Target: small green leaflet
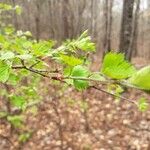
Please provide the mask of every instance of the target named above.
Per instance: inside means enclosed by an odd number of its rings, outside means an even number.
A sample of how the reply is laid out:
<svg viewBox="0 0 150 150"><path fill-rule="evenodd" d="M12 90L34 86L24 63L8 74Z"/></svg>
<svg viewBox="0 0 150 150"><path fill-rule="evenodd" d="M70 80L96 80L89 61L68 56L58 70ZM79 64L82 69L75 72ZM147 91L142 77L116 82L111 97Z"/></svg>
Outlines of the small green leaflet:
<svg viewBox="0 0 150 150"><path fill-rule="evenodd" d="M0 119L5 117L9 114L8 113L4 111L0 111Z"/></svg>
<svg viewBox="0 0 150 150"><path fill-rule="evenodd" d="M19 141L23 143L27 141L31 136L31 133L29 132L24 132L26 133L22 133L19 137Z"/></svg>
<svg viewBox="0 0 150 150"><path fill-rule="evenodd" d="M21 14L22 10L20 6L16 5L15 8L16 13L19 15Z"/></svg>
<svg viewBox="0 0 150 150"><path fill-rule="evenodd" d="M0 82L3 82L4 83L8 80L10 72L10 65L9 65L4 62L0 61Z"/></svg>
<svg viewBox="0 0 150 150"><path fill-rule="evenodd" d="M102 75L101 76L99 72L94 72L88 77L91 79L93 79L99 81L105 81L105 79Z"/></svg>
<svg viewBox="0 0 150 150"><path fill-rule="evenodd" d="M85 51L95 51L95 44L91 42L91 37L87 36L89 37L84 38L79 41L75 43L78 48Z"/></svg>
<svg viewBox="0 0 150 150"><path fill-rule="evenodd" d="M134 74L136 70L135 69L130 63L126 61L123 54L119 53L110 52L106 54L103 61L101 72L105 75L111 78L116 79L125 79L131 76L132 76L133 72Z"/></svg>
<svg viewBox="0 0 150 150"><path fill-rule="evenodd" d="M141 69L137 72L135 74L134 73L130 79L129 77L129 83L139 88L139 89L146 90L150 90L150 66L146 66L148 67L145 67Z"/></svg>
<svg viewBox="0 0 150 150"><path fill-rule="evenodd" d="M0 3L0 9L2 9L7 10L7 11L12 9L12 6L4 3Z"/></svg>
<svg viewBox="0 0 150 150"><path fill-rule="evenodd" d="M70 66L74 66L79 65L83 63L83 60L80 59L73 56L69 56L61 54L60 57L62 61L66 64Z"/></svg>
<svg viewBox="0 0 150 150"><path fill-rule="evenodd" d="M148 104L146 99L143 97L139 99L138 102L138 106L139 110L143 112L148 110L149 104Z"/></svg>
<svg viewBox="0 0 150 150"><path fill-rule="evenodd" d="M7 120L15 127L18 128L22 127L23 123L22 125L24 118L24 117L20 115L13 115L11 116L7 116Z"/></svg>
<svg viewBox="0 0 150 150"><path fill-rule="evenodd" d="M64 75L66 76L70 76L72 71L73 67L67 66L69 67L64 68ZM65 79L65 80L69 85L73 85L73 80L71 79Z"/></svg>
<svg viewBox="0 0 150 150"><path fill-rule="evenodd" d="M33 56L29 54L25 54L21 55L17 55L16 57L21 59L24 60L32 59Z"/></svg>
<svg viewBox="0 0 150 150"><path fill-rule="evenodd" d="M45 56L50 55L51 51L50 52L51 48L55 45L55 42L50 40L51 41L39 41L38 43L34 43L32 46L32 53L33 55L38 57L39 56Z"/></svg>
<svg viewBox="0 0 150 150"><path fill-rule="evenodd" d="M76 77L87 78L89 74L89 71L87 70L88 69L80 65L77 66L75 66L72 71L71 75L72 77ZM79 90L86 89L88 86L88 81L83 80L79 80L75 79L73 81L75 87Z"/></svg>
<svg viewBox="0 0 150 150"><path fill-rule="evenodd" d="M95 51L96 47L95 49L95 44L91 41L91 37L89 36L88 35L88 30L86 30L86 32L85 30L77 40L75 43L76 47L77 47L82 50L87 51Z"/></svg>
<svg viewBox="0 0 150 150"><path fill-rule="evenodd" d="M9 78L7 82L8 82L8 84L12 85L16 85L19 81L20 80L19 76L15 75L17 74L10 73Z"/></svg>
<svg viewBox="0 0 150 150"><path fill-rule="evenodd" d="M10 51L11 52L5 52L1 53L0 58L0 60L4 60L13 59L15 57L14 53Z"/></svg>
<svg viewBox="0 0 150 150"><path fill-rule="evenodd" d="M10 101L12 106L17 107L19 109L23 109L25 107L26 101L22 96L12 96L11 98L10 96Z"/></svg>
<svg viewBox="0 0 150 150"><path fill-rule="evenodd" d="M8 26L4 28L5 34L10 35L12 35L14 33L15 29L11 26Z"/></svg>
<svg viewBox="0 0 150 150"><path fill-rule="evenodd" d="M83 32L79 38L71 40L67 40L64 44L65 48L70 51L74 51L73 52L77 50L88 51L95 51L96 47L95 49L95 42L94 44L91 40L91 37L89 36L88 35L87 29L85 32ZM64 50L64 47L60 47L63 48Z"/></svg>

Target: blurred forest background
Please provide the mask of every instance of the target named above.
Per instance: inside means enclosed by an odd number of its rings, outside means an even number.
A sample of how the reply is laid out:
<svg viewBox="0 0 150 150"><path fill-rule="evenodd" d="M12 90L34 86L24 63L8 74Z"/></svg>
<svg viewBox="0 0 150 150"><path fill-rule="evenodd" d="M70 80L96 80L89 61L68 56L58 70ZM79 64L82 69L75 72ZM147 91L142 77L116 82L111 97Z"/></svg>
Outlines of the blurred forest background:
<svg viewBox="0 0 150 150"><path fill-rule="evenodd" d="M139 56L148 59L150 58L150 34L150 0L128 0L124 1L116 0L0 0L3 2L7 2L13 5L19 5L23 8L23 12L19 17L14 13L12 18L12 22L17 29L28 30L32 32L34 36L38 39L42 38L47 39L54 39L60 42L67 38L71 38L76 37L88 28L90 34L97 45L97 53L98 51L101 55L105 49L105 51L112 49L115 50L125 51L132 51L132 54L128 54L134 56ZM127 37L127 41L123 39Z"/></svg>
<svg viewBox="0 0 150 150"><path fill-rule="evenodd" d="M24 121L25 127L22 131L13 127L5 118L0 120L0 150L150 150L150 111L142 112L138 111L136 107L127 101L116 102L112 96L105 93L103 91L90 88L81 92L69 86L65 86L64 83L56 82L48 78L36 76L36 70L32 70L31 74L29 74L29 78L24 75L22 81L16 85L10 86L6 84L0 84L0 110L4 108L14 115L22 114L27 116ZM59 46L63 40L79 37L83 31L88 30L92 39L96 44L96 54L92 55L92 59L93 63L90 70L99 71L101 59L105 53L111 50L123 52L128 60L131 60L137 69L150 65L150 0L0 0L2 2L10 4L14 6L18 5L22 7L22 12L19 16L13 11L4 13L6 22L14 25L17 30L30 31L39 43L39 39L53 39L57 41ZM20 111L10 108L10 94L18 96L25 96L25 100L38 102L37 107L31 106L30 111ZM127 89L123 96L138 101L139 97L145 97L150 101L150 96L147 94L135 89ZM54 73L59 73L59 67L48 57L45 63L50 64L48 68L50 71L54 68L58 68ZM28 68L24 66L24 62L22 60L23 69L30 70L36 66L32 65ZM7 91L7 96L3 95L3 90ZM102 89L106 85L97 85ZM118 86L110 88L115 89L117 93ZM11 19L9 16L7 13L11 14ZM19 142L18 137L22 137ZM22 68L19 65L15 67ZM15 69L14 74L18 72ZM16 41L11 44L17 43ZM20 49L22 49L22 44Z"/></svg>

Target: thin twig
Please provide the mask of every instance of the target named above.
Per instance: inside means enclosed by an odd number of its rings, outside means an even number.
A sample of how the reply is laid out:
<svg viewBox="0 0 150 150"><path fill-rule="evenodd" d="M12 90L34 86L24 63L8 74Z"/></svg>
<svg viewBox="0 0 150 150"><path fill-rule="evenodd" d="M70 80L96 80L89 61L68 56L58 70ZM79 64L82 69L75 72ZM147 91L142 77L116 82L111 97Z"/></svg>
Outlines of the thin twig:
<svg viewBox="0 0 150 150"><path fill-rule="evenodd" d="M33 68L35 66L39 63L41 62L39 61L35 62L37 63L32 64L29 68Z"/></svg>
<svg viewBox="0 0 150 150"><path fill-rule="evenodd" d="M138 106L138 103L125 97L117 95L113 93L107 91L103 89L93 86L90 86L93 88L97 90L105 93L112 96L117 97L121 99L129 102L134 104L134 105Z"/></svg>
<svg viewBox="0 0 150 150"><path fill-rule="evenodd" d="M78 77L66 76L68 77L64 77L63 79L67 79L80 80L91 81L96 82L100 82L101 84L105 84L116 83L112 80L106 81L108 80L101 81L97 79L93 79L84 77Z"/></svg>
<svg viewBox="0 0 150 150"><path fill-rule="evenodd" d="M95 79L88 78L82 77L73 77L71 76L63 77L63 75L58 73L52 76L51 74L51 76L43 73L38 70L34 70L36 69L26 67L24 61L21 61L22 65L22 66L11 67L14 69L25 69L31 72L41 75L41 76L55 80L57 80L61 82L66 83L65 80L66 79L80 80L91 81L95 82L99 82L103 85L106 85L111 83L112 84L121 84L122 86L126 86L129 87L127 86L131 87L123 82L120 83L120 82L114 80L110 80L112 79L102 81ZM125 97L117 95L113 93L107 91L103 89L99 88L95 86L90 86L95 89L96 89L105 93L119 98L132 103L136 105L137 107L138 105L138 103Z"/></svg>

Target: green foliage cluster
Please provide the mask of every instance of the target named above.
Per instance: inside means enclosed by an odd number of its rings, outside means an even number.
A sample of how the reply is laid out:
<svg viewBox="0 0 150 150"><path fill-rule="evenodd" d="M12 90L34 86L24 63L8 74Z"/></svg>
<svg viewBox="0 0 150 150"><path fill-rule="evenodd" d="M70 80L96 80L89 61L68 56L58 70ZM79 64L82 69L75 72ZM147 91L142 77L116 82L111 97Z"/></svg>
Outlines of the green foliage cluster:
<svg viewBox="0 0 150 150"><path fill-rule="evenodd" d="M73 86L79 90L84 90L88 88L93 86L95 83L104 84L107 86L107 90L103 92L105 92L115 96L117 101L121 99L121 95L124 87L134 88L145 91L150 91L150 66L145 67L140 70L136 70L136 69L132 64L125 60L124 55L120 53L111 52L105 55L102 65L101 69L99 71L95 72L90 71L89 67L90 61L88 58L89 53L95 52L95 44L91 40L90 35L89 37L87 31L83 32L79 38L65 41L60 47L56 47L56 42L51 40L43 41L45 40L35 41L30 32L17 31L11 26L4 26L0 30L0 82L5 85L9 86L14 87L15 91L1 90L1 96L7 97L12 109L16 110L21 112L18 114L6 111L0 111L0 118L6 118L13 126L18 128L22 128L25 117L24 115L29 106L40 101L40 97L37 91L38 84L42 77L44 77L66 83ZM11 10L16 11L19 15L21 12L20 6L13 7L4 3L0 3L0 14L6 11ZM148 109L148 104L146 98L140 98L138 102L134 102L141 111L144 111ZM20 136L20 141L26 141L30 135L29 133L25 133ZM58 68L52 67L50 61L53 62L58 63L62 71L58 71ZM29 82L25 83L27 78ZM2 23L2 18L0 18L0 19Z"/></svg>

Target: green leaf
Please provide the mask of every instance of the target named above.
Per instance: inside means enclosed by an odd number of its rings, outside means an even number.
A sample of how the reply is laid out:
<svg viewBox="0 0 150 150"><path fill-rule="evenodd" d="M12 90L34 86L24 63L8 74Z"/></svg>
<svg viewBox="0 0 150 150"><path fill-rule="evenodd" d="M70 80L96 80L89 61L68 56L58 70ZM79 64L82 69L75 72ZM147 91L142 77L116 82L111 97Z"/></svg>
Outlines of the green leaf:
<svg viewBox="0 0 150 150"><path fill-rule="evenodd" d="M22 59L20 60L25 60L32 59L34 57L30 54L24 54L22 55L18 55L15 57Z"/></svg>
<svg viewBox="0 0 150 150"><path fill-rule="evenodd" d="M7 116L9 114L7 112L1 111L0 114L0 118L3 118Z"/></svg>
<svg viewBox="0 0 150 150"><path fill-rule="evenodd" d="M65 68L63 73L65 77L66 76L70 76L73 68L69 66ZM69 85L73 85L73 80L71 79L65 79L65 83L66 81Z"/></svg>
<svg viewBox="0 0 150 150"><path fill-rule="evenodd" d="M25 33L24 31L24 35L30 37L32 37L32 33L30 31L26 31Z"/></svg>
<svg viewBox="0 0 150 150"><path fill-rule="evenodd" d="M99 72L95 72L91 74L89 78L92 79L99 81L105 81L105 79L102 75L101 76Z"/></svg>
<svg viewBox="0 0 150 150"><path fill-rule="evenodd" d="M149 104L148 104L146 99L143 97L139 99L138 102L138 107L140 111L144 112L148 110Z"/></svg>
<svg viewBox="0 0 150 150"><path fill-rule="evenodd" d="M33 51L32 52L34 55L38 57L39 56L46 56L47 54L50 55L51 51L50 50L55 44L55 42L50 40L51 41L41 41L37 43L34 43L32 46Z"/></svg>
<svg viewBox="0 0 150 150"><path fill-rule="evenodd" d="M82 35L81 33L81 35L78 39L68 40L65 42L64 46L62 46L58 49L60 50L61 50L61 51L66 49L67 50L74 52L77 50L90 51L95 51L96 47L95 49L95 42L94 44L91 40L91 39L90 35L89 37L86 30L85 33L84 31Z"/></svg>
<svg viewBox="0 0 150 150"><path fill-rule="evenodd" d="M81 36L77 39L80 40L88 36L88 30L86 30L80 35Z"/></svg>
<svg viewBox="0 0 150 150"><path fill-rule="evenodd" d="M79 65L83 63L83 60L80 59L73 56L69 56L61 54L60 57L62 61L66 64L70 66L74 66Z"/></svg>
<svg viewBox="0 0 150 150"><path fill-rule="evenodd" d="M0 82L4 82L3 83L7 81L9 77L10 71L10 66L7 64L1 61L0 62Z"/></svg>
<svg viewBox="0 0 150 150"><path fill-rule="evenodd" d="M87 30L83 32L77 40L76 42L76 46L80 49L86 51L95 51L96 47L95 49L95 42L94 44L91 40L91 38L92 37L88 36L88 30Z"/></svg>
<svg viewBox="0 0 150 150"><path fill-rule="evenodd" d="M146 90L150 90L150 66L146 66L148 67L145 67L139 70L139 71L132 75L131 79L130 77L129 79L129 81L128 79L129 83L139 88L139 89Z"/></svg>
<svg viewBox="0 0 150 150"><path fill-rule="evenodd" d="M116 85L116 88L115 93L122 94L120 93L124 92L124 90L120 85Z"/></svg>
<svg viewBox="0 0 150 150"><path fill-rule="evenodd" d="M20 79L19 76L15 75L17 74L10 73L8 81L8 84L15 85L17 84Z"/></svg>
<svg viewBox="0 0 150 150"><path fill-rule="evenodd" d="M87 78L89 74L89 71L87 70L88 69L80 65L79 65L77 66L76 66L73 68L71 76L74 77L78 77L81 78L79 77L83 78ZM86 89L88 86L88 81L83 80L79 80L75 79L73 81L75 87L79 90Z"/></svg>
<svg viewBox="0 0 150 150"><path fill-rule="evenodd" d="M103 61L101 72L105 75L111 78L116 79L123 79L127 78L131 76L135 73L135 69L130 63L126 61L123 54L119 53L116 53L110 52L106 54Z"/></svg>
<svg viewBox="0 0 150 150"><path fill-rule="evenodd" d="M4 3L0 3L0 9L7 10L7 11L12 9L12 6Z"/></svg>
<svg viewBox="0 0 150 150"><path fill-rule="evenodd" d="M95 51L95 44L91 42L91 37L87 36L89 37L84 38L78 42L76 44L77 47L82 50L87 51Z"/></svg>
<svg viewBox="0 0 150 150"><path fill-rule="evenodd" d="M15 29L13 28L15 27L9 26L8 26L4 28L4 30L7 35L11 35L14 34Z"/></svg>
<svg viewBox="0 0 150 150"><path fill-rule="evenodd" d="M120 102L121 98L120 99L121 94L125 91L124 90L120 85L116 84L110 84L107 86L107 90L109 93L113 93L115 96L115 102L118 102L116 103Z"/></svg>
<svg viewBox="0 0 150 150"><path fill-rule="evenodd" d="M26 103L26 99L25 101L24 97L20 96L15 96L17 95L10 97L10 99L11 105L20 109L23 109Z"/></svg>
<svg viewBox="0 0 150 150"><path fill-rule="evenodd" d="M21 14L22 10L20 6L16 5L15 8L16 13L19 15Z"/></svg>
<svg viewBox="0 0 150 150"><path fill-rule="evenodd" d="M23 120L24 120L23 116L19 115L15 115L11 116L8 116L7 119L14 127L18 128L22 127Z"/></svg>
<svg viewBox="0 0 150 150"><path fill-rule="evenodd" d="M27 141L31 136L31 132L24 132L26 133L22 133L19 137L19 141L23 143Z"/></svg>
<svg viewBox="0 0 150 150"><path fill-rule="evenodd" d="M5 60L12 59L16 56L15 55L13 52L6 52L4 53L5 52L1 53L0 58L1 60Z"/></svg>

